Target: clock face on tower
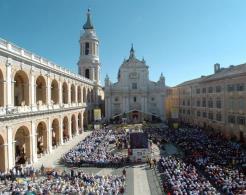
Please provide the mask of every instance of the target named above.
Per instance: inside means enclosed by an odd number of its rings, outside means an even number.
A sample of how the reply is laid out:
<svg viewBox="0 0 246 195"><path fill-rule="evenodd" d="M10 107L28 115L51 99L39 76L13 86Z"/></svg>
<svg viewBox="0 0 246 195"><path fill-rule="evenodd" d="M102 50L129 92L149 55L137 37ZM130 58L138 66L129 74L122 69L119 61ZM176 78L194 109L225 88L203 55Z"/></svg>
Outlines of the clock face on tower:
<svg viewBox="0 0 246 195"><path fill-rule="evenodd" d="M134 79L138 78L137 77L137 72L133 72L129 74L129 78Z"/></svg>

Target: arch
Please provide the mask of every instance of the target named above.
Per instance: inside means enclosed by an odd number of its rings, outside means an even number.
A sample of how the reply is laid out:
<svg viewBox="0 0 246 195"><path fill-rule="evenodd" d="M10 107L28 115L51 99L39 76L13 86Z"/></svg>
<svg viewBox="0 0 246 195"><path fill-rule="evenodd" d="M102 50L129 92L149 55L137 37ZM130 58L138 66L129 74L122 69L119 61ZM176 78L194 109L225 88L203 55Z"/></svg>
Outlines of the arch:
<svg viewBox="0 0 246 195"><path fill-rule="evenodd" d="M46 153L48 149L48 135L47 135L48 133L46 124L44 122L40 122L37 126L36 132L37 134L37 143L36 141L37 147L37 154Z"/></svg>
<svg viewBox="0 0 246 195"><path fill-rule="evenodd" d="M71 128L73 137L75 134L76 136L77 131L76 124L76 118L74 114L73 114L71 118Z"/></svg>
<svg viewBox="0 0 246 195"><path fill-rule="evenodd" d="M17 129L14 139L15 143L15 149L14 147L15 153L15 164L25 164L25 163L30 161L31 153L31 152L30 133L28 128L26 126L22 126Z"/></svg>
<svg viewBox="0 0 246 195"><path fill-rule="evenodd" d="M81 94L81 87L79 85L77 88L77 101L78 103L82 103Z"/></svg>
<svg viewBox="0 0 246 195"><path fill-rule="evenodd" d="M52 136L51 134L52 138L52 146L58 146L60 141L60 136L61 136L60 134L59 121L58 119L54 119L52 122Z"/></svg>
<svg viewBox="0 0 246 195"><path fill-rule="evenodd" d="M88 79L90 79L90 71L87 67L87 69L85 69L85 77Z"/></svg>
<svg viewBox="0 0 246 195"><path fill-rule="evenodd" d="M0 161L0 171L5 171L6 167L5 166L5 147L4 143L5 145L3 137L0 135L0 158L1 156Z"/></svg>
<svg viewBox="0 0 246 195"><path fill-rule="evenodd" d="M68 122L69 124L68 118L66 115L63 119L63 141L65 141L69 139L69 133Z"/></svg>
<svg viewBox="0 0 246 195"><path fill-rule="evenodd" d="M20 106L29 105L29 82L27 74L24 71L20 70L18 71L17 71L14 77L14 106Z"/></svg>
<svg viewBox="0 0 246 195"><path fill-rule="evenodd" d="M58 104L59 102L59 89L57 80L54 79L51 84L51 99L53 102L53 104Z"/></svg>
<svg viewBox="0 0 246 195"><path fill-rule="evenodd" d="M47 103L46 100L47 99L46 96L46 82L43 76L40 75L36 80L36 101L38 105L46 104Z"/></svg>
<svg viewBox="0 0 246 195"><path fill-rule="evenodd" d="M1 93L0 98L0 107L3 107L4 105L4 96L5 98L4 89L4 80L3 75L1 69L0 70L0 95Z"/></svg>
<svg viewBox="0 0 246 195"><path fill-rule="evenodd" d="M71 103L75 103L75 87L73 83L71 86Z"/></svg>
<svg viewBox="0 0 246 195"><path fill-rule="evenodd" d="M62 86L62 101L64 104L68 104L68 86L66 82L64 82Z"/></svg>
<svg viewBox="0 0 246 195"><path fill-rule="evenodd" d="M86 88L84 86L83 91L83 103L87 102L87 97Z"/></svg>

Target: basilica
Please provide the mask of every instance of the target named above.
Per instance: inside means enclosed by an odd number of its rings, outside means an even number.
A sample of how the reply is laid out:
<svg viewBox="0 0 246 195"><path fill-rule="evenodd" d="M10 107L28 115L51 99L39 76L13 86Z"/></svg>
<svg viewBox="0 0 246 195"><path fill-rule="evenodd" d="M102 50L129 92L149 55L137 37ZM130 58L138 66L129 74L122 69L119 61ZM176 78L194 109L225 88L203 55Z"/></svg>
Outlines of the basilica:
<svg viewBox="0 0 246 195"><path fill-rule="evenodd" d="M161 74L159 80L155 82L149 80L149 67L146 63L144 59L140 60L136 58L135 53L133 46L132 45L130 52L129 58L124 60L119 69L118 74L118 82L112 84L107 74L105 81L105 114L107 120L125 120L128 122L156 121L165 121L165 89L166 91L165 83L165 79L162 73Z"/></svg>

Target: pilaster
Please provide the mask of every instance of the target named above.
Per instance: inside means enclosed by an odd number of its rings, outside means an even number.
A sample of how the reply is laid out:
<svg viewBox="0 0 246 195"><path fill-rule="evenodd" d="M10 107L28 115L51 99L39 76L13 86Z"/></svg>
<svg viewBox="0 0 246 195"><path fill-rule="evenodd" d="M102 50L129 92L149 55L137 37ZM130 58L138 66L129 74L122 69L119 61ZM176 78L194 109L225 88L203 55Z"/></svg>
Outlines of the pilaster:
<svg viewBox="0 0 246 195"><path fill-rule="evenodd" d="M31 107L33 111L37 109L36 100L36 98L35 91L36 93L35 88L36 86L35 79L33 66L30 71L31 79Z"/></svg>
<svg viewBox="0 0 246 195"><path fill-rule="evenodd" d="M48 121L47 133L48 139L47 137L48 143L48 149L47 147L48 153L51 153L52 151L52 126L50 117L49 116Z"/></svg>
<svg viewBox="0 0 246 195"><path fill-rule="evenodd" d="M47 88L46 86L47 94L46 92L47 96L47 104L49 109L51 105L51 84L50 73L48 73L47 76Z"/></svg>
<svg viewBox="0 0 246 195"><path fill-rule="evenodd" d="M7 134L7 138L8 150L7 148L8 154L8 164L7 169L9 170L13 168L14 166L15 159L14 154L15 142L13 136L13 132L12 127L8 126L6 126Z"/></svg>
<svg viewBox="0 0 246 195"><path fill-rule="evenodd" d="M13 91L11 90L15 87L13 86L12 85L12 59L8 58L6 65L6 94L7 92L6 99L6 106L7 110L12 107L14 106L13 101L14 99L13 98L14 94L12 94Z"/></svg>
<svg viewBox="0 0 246 195"><path fill-rule="evenodd" d="M31 163L33 163L37 162L38 158L37 160L37 142L36 144L37 140L36 127L36 126L34 121L31 121L31 125L32 133L30 136L31 142L32 143L31 150L32 156Z"/></svg>

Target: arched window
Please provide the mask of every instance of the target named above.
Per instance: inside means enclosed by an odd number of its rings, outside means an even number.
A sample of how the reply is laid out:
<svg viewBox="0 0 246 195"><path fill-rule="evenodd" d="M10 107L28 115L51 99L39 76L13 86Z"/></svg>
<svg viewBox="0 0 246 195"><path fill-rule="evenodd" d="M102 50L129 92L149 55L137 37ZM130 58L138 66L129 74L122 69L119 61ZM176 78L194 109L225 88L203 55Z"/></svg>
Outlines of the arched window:
<svg viewBox="0 0 246 195"><path fill-rule="evenodd" d="M90 79L90 71L91 70L87 69L85 71L85 77L89 79Z"/></svg>
<svg viewBox="0 0 246 195"><path fill-rule="evenodd" d="M89 50L90 50L89 46L89 42L86 42L85 45L85 55L89 55Z"/></svg>

